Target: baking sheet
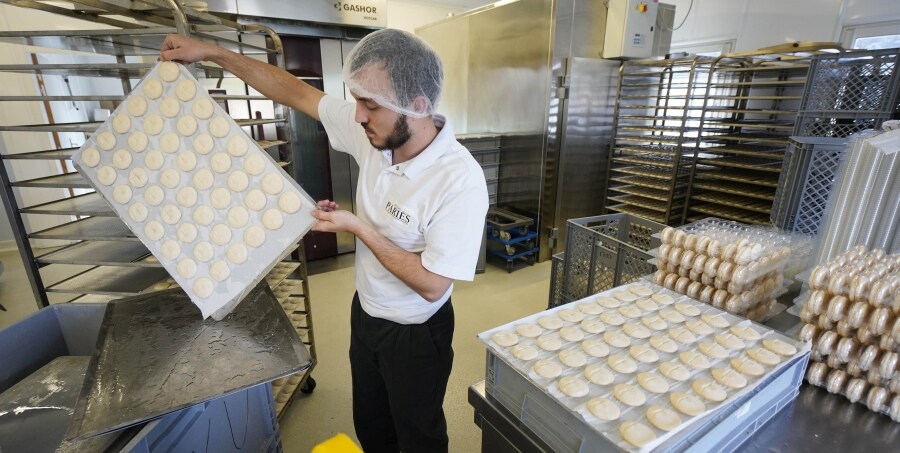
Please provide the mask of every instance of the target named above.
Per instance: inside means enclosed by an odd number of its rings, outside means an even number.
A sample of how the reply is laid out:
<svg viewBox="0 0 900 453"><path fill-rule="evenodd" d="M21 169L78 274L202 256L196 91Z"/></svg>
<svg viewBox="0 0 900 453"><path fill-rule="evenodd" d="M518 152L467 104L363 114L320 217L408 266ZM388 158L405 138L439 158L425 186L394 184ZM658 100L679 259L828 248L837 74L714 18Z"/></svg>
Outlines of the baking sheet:
<svg viewBox="0 0 900 453"><path fill-rule="evenodd" d="M311 366L311 357L266 283L261 281L233 312L219 323L211 319L201 320L197 309L181 288L109 302L100 331L98 341L66 438L77 439L98 435L137 424L198 403L305 370Z"/></svg>
<svg viewBox="0 0 900 453"><path fill-rule="evenodd" d="M161 62L156 65L73 157L73 163L198 306L203 318L223 319L265 275L272 267L289 253L316 221L311 214L317 205L285 171L240 128L183 66L170 62ZM300 207L294 211L289 201L299 201Z"/></svg>

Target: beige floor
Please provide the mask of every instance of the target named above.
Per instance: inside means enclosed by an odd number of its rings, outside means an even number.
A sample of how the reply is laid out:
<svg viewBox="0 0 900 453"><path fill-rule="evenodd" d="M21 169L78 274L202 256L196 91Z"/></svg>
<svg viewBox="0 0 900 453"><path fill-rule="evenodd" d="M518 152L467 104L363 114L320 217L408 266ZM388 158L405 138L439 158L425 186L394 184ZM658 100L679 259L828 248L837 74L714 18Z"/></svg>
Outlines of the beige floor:
<svg viewBox="0 0 900 453"><path fill-rule="evenodd" d="M548 298L550 271L550 261L530 267L523 265L512 273L507 273L501 262L489 259L486 273L477 275L474 282L458 282L453 295L456 323L454 340L455 360L444 405L448 420L451 452L480 452L481 431L473 422L473 412L467 401L468 386L484 379L485 351L474 335L485 330L545 309ZM288 452L309 452L313 446L342 431L355 439L352 422L348 354L349 305L354 289L354 268L346 268L310 276L310 288L318 363L312 374L318 383L315 391L309 395L298 393L292 405L287 408L280 422L284 450ZM0 303L8 311L0 311L0 328L17 321L37 309L17 251L0 254L6 269L0 277Z"/></svg>

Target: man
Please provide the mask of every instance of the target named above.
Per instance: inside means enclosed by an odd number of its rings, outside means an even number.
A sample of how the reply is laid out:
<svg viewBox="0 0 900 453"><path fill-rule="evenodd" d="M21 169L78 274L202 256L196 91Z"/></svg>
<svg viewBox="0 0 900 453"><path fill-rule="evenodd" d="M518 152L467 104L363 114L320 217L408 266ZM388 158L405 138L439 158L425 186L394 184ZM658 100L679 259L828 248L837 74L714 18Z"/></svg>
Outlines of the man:
<svg viewBox="0 0 900 453"><path fill-rule="evenodd" d="M448 440L442 404L452 364L452 340L454 317L450 300L454 279L473 280L488 203L486 184L480 166L455 139L451 125L434 111L440 96L443 77L440 59L428 45L409 33L385 29L364 37L349 55L342 75L355 103L331 97L273 66L180 35L168 35L161 50L161 59L191 62L203 60L216 62L271 99L301 111L323 123L333 148L351 154L361 166L357 191L358 217L328 200L319 201L315 231L349 232L357 236L356 269L356 294L352 302L350 359L353 388L354 423L358 439L367 452L395 451L414 452L448 451Z"/></svg>

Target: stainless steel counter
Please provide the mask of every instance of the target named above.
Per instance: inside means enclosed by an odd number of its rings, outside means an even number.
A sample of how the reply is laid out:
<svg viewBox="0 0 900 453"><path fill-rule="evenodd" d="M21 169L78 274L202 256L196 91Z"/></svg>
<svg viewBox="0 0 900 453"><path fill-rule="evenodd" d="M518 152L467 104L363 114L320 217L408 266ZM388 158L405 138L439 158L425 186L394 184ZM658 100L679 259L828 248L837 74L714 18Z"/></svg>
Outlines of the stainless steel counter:
<svg viewBox="0 0 900 453"><path fill-rule="evenodd" d="M797 398L756 432L752 439L740 447L740 452L765 452L769 453L836 452L852 451L873 453L895 451L900 440L900 424L894 422L887 416L873 413L861 404L852 404L842 396L833 395L819 388L804 384ZM518 452L549 452L553 451L514 415L485 392L485 383L483 381L469 387L468 399L475 411L474 422L483 430L482 451L493 453Z"/></svg>

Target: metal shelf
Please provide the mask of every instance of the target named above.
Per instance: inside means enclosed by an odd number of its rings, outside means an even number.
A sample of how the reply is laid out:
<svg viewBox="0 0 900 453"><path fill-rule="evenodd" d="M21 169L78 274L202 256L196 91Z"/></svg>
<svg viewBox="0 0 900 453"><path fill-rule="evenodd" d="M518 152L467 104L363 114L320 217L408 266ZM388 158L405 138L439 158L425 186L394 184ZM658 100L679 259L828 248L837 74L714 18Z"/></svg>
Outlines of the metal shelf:
<svg viewBox="0 0 900 453"><path fill-rule="evenodd" d="M46 292L85 294L95 294L119 296L130 296L137 295L155 283L169 276L164 268L129 267L113 266L97 266L63 281L47 287Z"/></svg>
<svg viewBox="0 0 900 453"><path fill-rule="evenodd" d="M669 194L667 190L663 189L651 188L635 185L615 185L609 187L609 190L632 195L635 195L655 200L664 202L669 200Z"/></svg>
<svg viewBox="0 0 900 453"><path fill-rule="evenodd" d="M736 221L753 224L769 224L769 216L765 214L750 212L739 209L713 204L706 204L699 204L695 206L691 206L691 210L705 214Z"/></svg>
<svg viewBox="0 0 900 453"><path fill-rule="evenodd" d="M664 179L652 178L641 176L625 176L613 175L610 180L616 182L664 191L668 192L671 188L669 183L667 183ZM683 187L686 185L681 185L678 187Z"/></svg>
<svg viewBox="0 0 900 453"><path fill-rule="evenodd" d="M607 206L607 209L623 213L626 213L661 223L665 222L665 217L658 212L640 207L621 204L617 204L615 205Z"/></svg>
<svg viewBox="0 0 900 453"><path fill-rule="evenodd" d="M782 161L780 160L765 159L746 157L713 157L711 158L702 158L698 159L704 164L721 167L739 168L743 169L776 173L781 173Z"/></svg>
<svg viewBox="0 0 900 453"><path fill-rule="evenodd" d="M739 196L721 193L709 192L711 193L701 193L694 196L694 199L733 208L737 208L760 213L768 215L771 211L772 206L772 202Z"/></svg>
<svg viewBox="0 0 900 453"><path fill-rule="evenodd" d="M10 183L14 187L54 188L83 188L90 189L92 187L78 172L70 173L21 181Z"/></svg>
<svg viewBox="0 0 900 453"><path fill-rule="evenodd" d="M670 180L671 176L671 171L662 171L655 168L642 166L632 166L630 167L619 167L613 168L613 171L623 173L657 179L660 180Z"/></svg>
<svg viewBox="0 0 900 453"><path fill-rule="evenodd" d="M51 132L66 133L73 132L92 133L103 123L99 122L82 122L80 123L62 123L34 125L22 125L0 126L0 131L23 132ZM286 120L282 118L274 118L270 119L235 119L235 121L240 127L258 125L284 123Z"/></svg>
<svg viewBox="0 0 900 453"><path fill-rule="evenodd" d="M161 264L157 260L143 261L151 254L141 242L105 241L86 241L37 257L37 262L43 264L74 264L81 265L88 264L131 267L162 268Z"/></svg>
<svg viewBox="0 0 900 453"><path fill-rule="evenodd" d="M634 206L659 212L665 213L670 209L680 209L682 206L676 205L669 207L668 200L660 201L653 199L635 195L622 195L620 196L614 196L608 197L608 199L627 205Z"/></svg>
<svg viewBox="0 0 900 453"><path fill-rule="evenodd" d="M726 180L775 188L778 182L778 177L764 174L749 174L744 171L725 170L699 171L698 169L696 178L702 178Z"/></svg>
<svg viewBox="0 0 900 453"><path fill-rule="evenodd" d="M712 137L718 140L731 140L743 142L768 143L775 144L786 145L789 138L789 135L762 134L758 133L740 133L738 134L719 134Z"/></svg>
<svg viewBox="0 0 900 453"><path fill-rule="evenodd" d="M112 209L99 193L95 192L50 202L20 209L19 213L28 214L70 215L83 216L96 216L115 217L116 213Z"/></svg>
<svg viewBox="0 0 900 453"><path fill-rule="evenodd" d="M0 159L5 160L71 160L71 158L78 149L79 148L67 148L63 149L40 151L4 155L0 155Z"/></svg>
<svg viewBox="0 0 900 453"><path fill-rule="evenodd" d="M713 191L770 201L774 201L774 192L770 189L754 185L734 182L700 179L694 180L694 187L700 189Z"/></svg>
<svg viewBox="0 0 900 453"><path fill-rule="evenodd" d="M35 239L83 240L129 241L139 241L121 219L117 217L90 217L43 230L30 234L29 237Z"/></svg>
<svg viewBox="0 0 900 453"><path fill-rule="evenodd" d="M643 157L622 155L624 156L619 156L613 157L612 161L615 163L623 163L635 165L644 165L670 169L675 165L672 159L667 159L661 156L659 157L646 155Z"/></svg>
<svg viewBox="0 0 900 453"><path fill-rule="evenodd" d="M762 158L773 159L783 159L784 155L784 147L774 147L770 145L759 145L739 144L727 143L729 144L711 146L702 148L700 152L704 154L723 154Z"/></svg>

